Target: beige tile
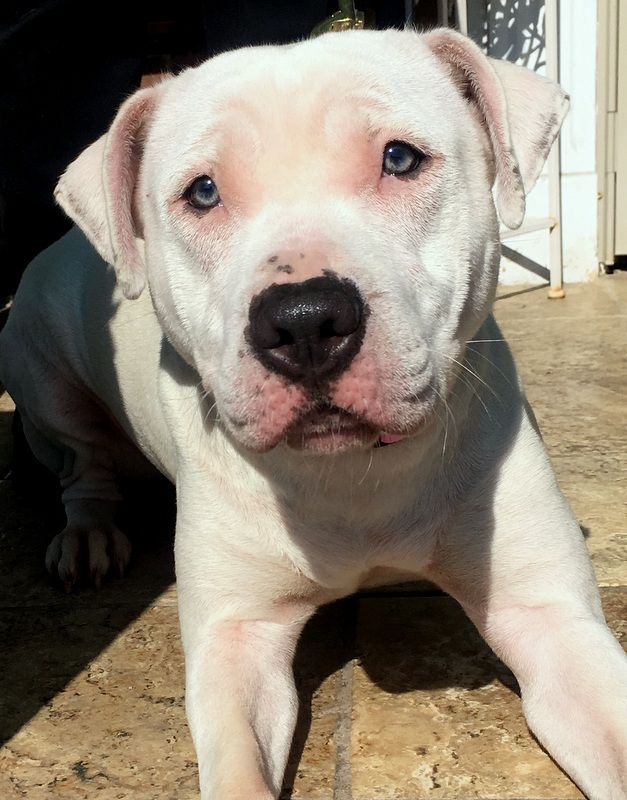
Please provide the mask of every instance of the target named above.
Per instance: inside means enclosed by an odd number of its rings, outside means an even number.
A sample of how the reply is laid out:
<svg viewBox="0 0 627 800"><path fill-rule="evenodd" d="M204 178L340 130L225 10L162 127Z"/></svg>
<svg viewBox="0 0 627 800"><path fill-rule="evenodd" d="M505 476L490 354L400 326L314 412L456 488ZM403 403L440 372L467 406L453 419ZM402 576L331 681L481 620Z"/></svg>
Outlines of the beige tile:
<svg viewBox="0 0 627 800"><path fill-rule="evenodd" d="M3 680L10 682L4 695L9 705L2 716L8 726L18 729L2 750L3 773L7 786L3 797L54 798L121 798L151 799L157 796L196 799L198 790L195 757L185 718L183 703L183 665L175 607L151 607L132 618L140 609L73 609L66 612L46 613L45 609L25 615L14 613L6 640L11 642L12 653L3 652ZM23 719L25 710L35 712L30 720Z"/></svg>
<svg viewBox="0 0 627 800"><path fill-rule="evenodd" d="M574 327L564 321L550 322L542 320L510 323L501 327L514 355L528 396L537 413L545 412L548 425L543 426L545 436L550 437L552 432L556 431L555 443L559 444L564 434L573 430L568 423L578 424L582 435L587 436L589 424L604 426L611 432L608 420L624 411L626 380L624 354L627 343L627 316L619 318L619 325L607 320L578 321ZM618 429L614 429L615 437L622 432Z"/></svg>
<svg viewBox="0 0 627 800"><path fill-rule="evenodd" d="M147 800L157 797L197 798L196 767L182 707L182 662L172 578L171 536L155 534L154 529L139 532L136 544L137 556L126 580L110 580L100 592L84 588L67 596L45 571L44 557L47 544L63 523L55 507L37 495L37 486L28 487L27 497L19 493L11 480L0 482L2 560L0 567L0 724L4 746L0 752L0 796L4 798L92 798L96 792L104 800L129 797ZM9 430L11 405L4 394L0 408L0 463L9 463Z"/></svg>
<svg viewBox="0 0 627 800"><path fill-rule="evenodd" d="M565 288L566 296L563 300L548 300L546 287L522 285L518 286L501 285L497 288L495 307L497 315L506 314L511 318L518 317L528 320L538 317L549 318L561 318L589 316L597 318L604 315L623 313L627 310L627 275L619 272L611 276L607 276L585 283L567 284Z"/></svg>
<svg viewBox="0 0 627 800"><path fill-rule="evenodd" d="M344 667L353 654L354 636L355 599L349 598L319 610L303 631L296 655L294 669L300 702L300 713L284 784L283 795L298 800L331 800L334 796L337 782L336 763L337 737L342 735L343 728L350 726L350 695L346 695L343 678Z"/></svg>
<svg viewBox="0 0 627 800"><path fill-rule="evenodd" d="M571 800L583 796L535 742L525 726L513 676L489 650L454 602L448 598L381 598L361 600L357 643L361 654L360 665L355 669L352 741L352 795L361 800L443 798L450 800L525 798ZM606 594L606 609L615 630L627 648L627 593Z"/></svg>
<svg viewBox="0 0 627 800"><path fill-rule="evenodd" d="M338 715L337 695L340 676L338 672L325 679L316 690L311 700L305 697L305 703L309 702L311 719L301 724L302 728L296 732L295 739L296 745L292 750L292 757L286 773L286 781L284 787L284 795L299 799L331 800L334 791L335 773L335 738ZM306 736L303 746L301 741Z"/></svg>
<svg viewBox="0 0 627 800"><path fill-rule="evenodd" d="M587 540L600 584L608 586L627 585L627 367L627 276L616 275L587 284L568 286L567 301L548 301L534 291L497 302L496 313L514 354L530 401L538 419L558 480L588 536Z"/></svg>
<svg viewBox="0 0 627 800"><path fill-rule="evenodd" d="M0 736L7 742L0 752L1 771L0 794L1 798L92 798L136 798L150 800L158 796L185 800L198 797L196 758L184 714L184 669L175 604L161 604L146 608L132 604L85 606L79 596L68 596L54 608L29 606L3 610L0 632L4 646L0 654ZM344 614L341 606L323 610L305 632L295 665L303 709L287 779L296 799L331 800L335 775L335 733L337 728L339 671L346 658L343 636Z"/></svg>
<svg viewBox="0 0 627 800"><path fill-rule="evenodd" d="M588 416L576 421L605 423L605 418L620 411L621 403L625 403L625 390L626 380L624 353L627 343L627 311L619 316L589 316L587 306L582 305L582 313L572 317L523 317L510 313L505 305L497 307L496 316L505 337L510 346L532 403L555 413L555 419L547 418L558 431L573 413L580 411ZM580 431L585 435L587 431L580 427Z"/></svg>
<svg viewBox="0 0 627 800"><path fill-rule="evenodd" d="M622 463L609 470L587 455L554 458L554 465L559 482L586 536L586 541L595 569L598 583L602 586L627 586L627 471Z"/></svg>

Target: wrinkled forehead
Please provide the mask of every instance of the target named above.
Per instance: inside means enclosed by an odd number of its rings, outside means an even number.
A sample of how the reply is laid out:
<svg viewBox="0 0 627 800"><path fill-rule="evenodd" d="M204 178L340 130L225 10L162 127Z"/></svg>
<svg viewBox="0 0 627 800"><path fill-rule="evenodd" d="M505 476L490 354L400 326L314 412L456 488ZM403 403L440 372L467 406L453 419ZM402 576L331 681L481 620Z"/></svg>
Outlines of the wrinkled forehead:
<svg viewBox="0 0 627 800"><path fill-rule="evenodd" d="M448 123L452 116L466 113L465 106L452 81L438 60L417 36L397 31L377 32L362 31L331 34L294 45L246 48L221 55L165 83L150 135L163 165L170 158L196 158L199 147L208 149L207 157L212 158L211 149L219 150L222 137L247 136L253 145L277 137L298 138L317 134L331 140L350 127L368 138L385 129L395 136L414 135L442 152L454 147L457 126Z"/></svg>

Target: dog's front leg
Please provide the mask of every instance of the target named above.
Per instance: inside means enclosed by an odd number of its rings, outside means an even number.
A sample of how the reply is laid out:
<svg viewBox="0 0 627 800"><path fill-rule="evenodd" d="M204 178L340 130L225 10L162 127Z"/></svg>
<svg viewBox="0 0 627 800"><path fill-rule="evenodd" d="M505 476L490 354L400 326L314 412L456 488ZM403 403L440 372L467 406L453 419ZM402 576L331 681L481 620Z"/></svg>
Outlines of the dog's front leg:
<svg viewBox="0 0 627 800"><path fill-rule="evenodd" d="M185 635L186 671L186 705L188 718L198 758L202 800L269 800L278 796L292 739L297 713L297 699L292 670L292 661L297 639L305 621L285 623L254 619L230 618L203 625Z"/></svg>
<svg viewBox="0 0 627 800"><path fill-rule="evenodd" d="M194 476L179 482L176 545L178 602L186 668L186 709L198 759L202 800L271 800L279 795L297 716L297 699L292 664L298 637L315 608L301 597L300 582L288 565L267 554L262 542L268 539L269 524L261 517L259 530L238 512L242 500L235 495L228 504L217 494L211 496L211 481L194 484Z"/></svg>
<svg viewBox="0 0 627 800"><path fill-rule="evenodd" d="M542 446L527 420L494 480L486 485L456 522L450 538L444 536L430 576L459 600L490 646L515 673L521 689L523 709L530 728L557 762L592 800L627 800L627 657L605 623L593 571L579 527L557 486Z"/></svg>
<svg viewBox="0 0 627 800"><path fill-rule="evenodd" d="M442 586L457 598L493 650L514 672L521 690L523 711L530 728L541 743L590 800L627 800L627 658L606 625L593 596L585 600L579 597L557 597L550 591L525 601L506 592L491 597L486 608L476 604L475 592L461 589L441 580ZM538 586L556 579L577 581L580 577L557 562L554 573L530 567L525 580L536 581Z"/></svg>
<svg viewBox="0 0 627 800"><path fill-rule="evenodd" d="M516 675L521 690L523 711L530 728L541 743L591 800L627 800L627 664L624 653L606 626L600 614L589 605L571 600L549 601L525 605L509 604L480 615L467 607L468 612L489 644Z"/></svg>

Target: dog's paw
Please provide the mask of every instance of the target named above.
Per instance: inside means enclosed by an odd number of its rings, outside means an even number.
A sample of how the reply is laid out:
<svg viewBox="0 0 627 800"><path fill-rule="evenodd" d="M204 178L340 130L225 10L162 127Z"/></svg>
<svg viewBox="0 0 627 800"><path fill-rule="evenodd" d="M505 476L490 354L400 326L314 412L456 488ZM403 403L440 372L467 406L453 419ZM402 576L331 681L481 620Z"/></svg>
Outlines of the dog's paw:
<svg viewBox="0 0 627 800"><path fill-rule="evenodd" d="M127 537L116 526L99 524L91 526L68 525L63 532L54 537L46 552L46 567L51 574L57 573L69 593L72 589L81 575L87 574L96 588L100 588L103 579L111 570L122 576L131 556L131 544Z"/></svg>

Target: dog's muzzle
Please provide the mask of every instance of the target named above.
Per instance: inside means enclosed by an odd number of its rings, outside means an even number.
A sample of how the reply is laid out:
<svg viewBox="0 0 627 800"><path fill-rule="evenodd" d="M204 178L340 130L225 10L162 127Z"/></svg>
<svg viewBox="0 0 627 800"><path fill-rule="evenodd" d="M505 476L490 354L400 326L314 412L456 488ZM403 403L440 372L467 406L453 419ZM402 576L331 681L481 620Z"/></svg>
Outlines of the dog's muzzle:
<svg viewBox="0 0 627 800"><path fill-rule="evenodd" d="M249 311L249 324L245 335L256 358L270 370L310 389L320 389L329 380L341 374L348 368L362 344L368 311L355 284L351 281L327 274L296 283L273 284L252 299Z"/></svg>

